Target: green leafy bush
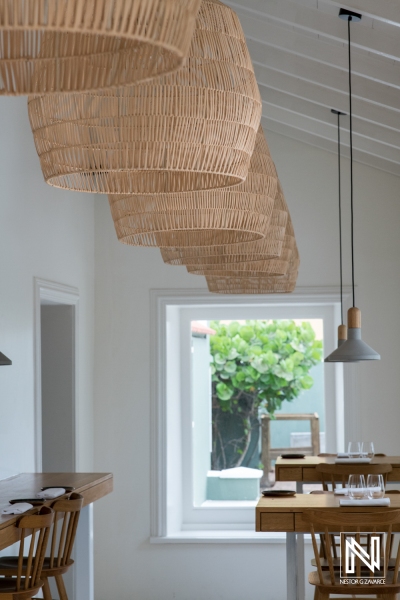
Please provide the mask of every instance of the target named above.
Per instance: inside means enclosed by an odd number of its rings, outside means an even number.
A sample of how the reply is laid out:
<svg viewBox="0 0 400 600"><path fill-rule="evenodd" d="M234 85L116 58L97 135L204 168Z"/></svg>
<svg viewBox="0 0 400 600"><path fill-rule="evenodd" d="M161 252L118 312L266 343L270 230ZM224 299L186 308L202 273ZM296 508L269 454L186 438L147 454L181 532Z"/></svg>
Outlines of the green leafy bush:
<svg viewBox="0 0 400 600"><path fill-rule="evenodd" d="M309 373L310 369L322 360L322 342L315 339L315 332L307 321L298 324L290 320L277 320L271 321L249 320L242 324L235 321L228 324L213 320L210 325L217 333L210 337L212 379L213 383L213 468L241 465L250 445L251 433L258 421L259 411L266 411L272 415L281 407L283 401L291 401L299 396L301 392L312 387L313 379ZM223 448L224 442L220 426L223 421L227 422L227 414L223 420L221 413L230 413L241 421L242 435L238 435L238 428L236 424L234 439L227 441L228 447ZM225 460L230 446L235 456L234 462Z"/></svg>

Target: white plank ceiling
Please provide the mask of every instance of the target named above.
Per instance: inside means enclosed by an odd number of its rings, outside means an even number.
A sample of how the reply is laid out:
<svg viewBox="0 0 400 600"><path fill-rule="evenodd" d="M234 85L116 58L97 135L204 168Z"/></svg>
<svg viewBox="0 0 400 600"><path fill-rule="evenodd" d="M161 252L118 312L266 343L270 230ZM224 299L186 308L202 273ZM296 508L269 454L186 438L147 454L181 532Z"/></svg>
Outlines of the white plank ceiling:
<svg viewBox="0 0 400 600"><path fill-rule="evenodd" d="M351 24L353 87L353 143L355 160L400 176L400 0L347 0L343 3L335 0L225 0L238 14L248 43L263 101L263 124L264 128L332 152L337 152L337 117L330 112L331 107L348 114L348 87L347 22L338 18L339 7L362 13L362 22ZM349 138L348 134L349 116L341 118L342 127L343 155L348 155Z"/></svg>

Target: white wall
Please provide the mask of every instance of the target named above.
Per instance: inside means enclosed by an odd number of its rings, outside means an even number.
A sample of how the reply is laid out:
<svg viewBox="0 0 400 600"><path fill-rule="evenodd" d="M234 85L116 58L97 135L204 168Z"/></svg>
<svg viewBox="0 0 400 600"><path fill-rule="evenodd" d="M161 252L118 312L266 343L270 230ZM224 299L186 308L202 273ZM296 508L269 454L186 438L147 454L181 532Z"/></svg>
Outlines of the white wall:
<svg viewBox="0 0 400 600"><path fill-rule="evenodd" d="M80 446L80 470L91 470L93 457L92 414L94 267L94 232L93 197L55 189L44 183L27 116L26 97L10 98L0 97L0 205L1 209L0 228L0 350L13 360L13 366L0 367L0 466L21 472L34 470L34 276L79 288L80 295L79 368L79 398Z"/></svg>
<svg viewBox="0 0 400 600"><path fill-rule="evenodd" d="M95 507L95 580L97 600L105 600L117 594L120 599L160 600L166 598L198 600L238 600L260 594L271 600L280 600L285 596L284 545L174 545L157 546L149 544L150 512L150 400L149 337L150 329L149 290L157 288L205 288L204 279L186 274L184 267L165 266L157 250L127 247L117 242L106 198L96 201L96 307L95 370L95 468L99 471L113 471L115 478L115 491ZM382 362L370 365L362 364L347 367L357 370L363 412L360 416L360 434L367 439L373 439L381 452L400 454L397 430L400 416L400 404L397 398L397 352L400 326L397 317L397 305L400 292L400 238L397 232L400 221L399 178L360 165L355 165L356 257L357 302L363 311L363 338L382 354ZM339 283L337 236L337 156L270 133L268 138L294 222L302 262L299 280L301 286L331 286ZM345 283L350 283L350 272L346 266ZM347 172L343 183L348 190ZM351 408L352 397L345 400Z"/></svg>

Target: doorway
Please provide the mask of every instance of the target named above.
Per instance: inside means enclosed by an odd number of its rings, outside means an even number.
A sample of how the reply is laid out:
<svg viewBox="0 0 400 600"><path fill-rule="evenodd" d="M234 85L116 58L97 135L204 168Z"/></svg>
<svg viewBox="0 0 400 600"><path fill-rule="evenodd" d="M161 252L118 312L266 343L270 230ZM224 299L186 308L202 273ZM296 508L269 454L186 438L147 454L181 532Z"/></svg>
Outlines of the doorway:
<svg viewBox="0 0 400 600"><path fill-rule="evenodd" d="M35 330L36 384L35 389L36 403L36 471L41 472L75 472L77 464L77 441L76 437L77 425L76 413L77 399L77 351L78 345L77 332L79 300L78 290L61 284L35 279Z"/></svg>

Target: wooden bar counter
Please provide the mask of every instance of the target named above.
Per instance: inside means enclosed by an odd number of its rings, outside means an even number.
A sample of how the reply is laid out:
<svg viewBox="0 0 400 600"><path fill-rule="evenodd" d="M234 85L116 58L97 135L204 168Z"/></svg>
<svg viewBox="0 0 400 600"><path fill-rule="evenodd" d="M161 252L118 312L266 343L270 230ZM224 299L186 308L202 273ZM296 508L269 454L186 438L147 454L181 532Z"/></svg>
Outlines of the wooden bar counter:
<svg viewBox="0 0 400 600"><path fill-rule="evenodd" d="M74 491L82 495L84 499L83 507L87 506L113 491L113 476L109 473L24 473L0 481L0 513L4 508L9 507L9 500L16 499L35 498L44 486L58 487L69 486L75 487ZM18 541L19 530L14 526L21 515L4 515L0 514L0 551ZM55 500L50 500L44 503L49 505Z"/></svg>

